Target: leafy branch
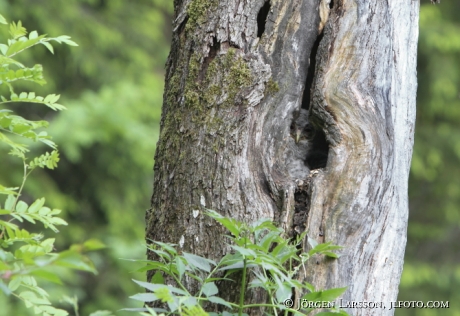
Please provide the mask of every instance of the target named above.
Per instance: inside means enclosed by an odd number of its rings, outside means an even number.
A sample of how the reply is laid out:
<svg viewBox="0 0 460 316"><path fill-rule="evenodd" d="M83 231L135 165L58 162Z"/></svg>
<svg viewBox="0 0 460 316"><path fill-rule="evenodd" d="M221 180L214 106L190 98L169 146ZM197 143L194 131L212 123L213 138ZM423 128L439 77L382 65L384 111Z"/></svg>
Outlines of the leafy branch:
<svg viewBox="0 0 460 316"><path fill-rule="evenodd" d="M95 267L85 254L90 251L97 250L104 247L98 240L91 240L79 245L73 245L68 250L57 252L54 246L55 238L44 238L43 233L33 233L22 227L25 222L32 224L42 223L47 228L58 234L58 226L64 226L68 223L60 217L61 210L48 208L45 204L45 198L39 198L30 205L20 198L27 179L36 168L55 169L59 161L59 153L56 145L42 128L48 127L48 121L32 121L16 114L10 109L0 108L0 143L10 148L9 155L19 158L23 164L23 178L20 187L8 187L0 184L0 195L6 195L5 203L0 203L0 291L21 301L36 314L47 316L66 316L69 312L51 306L48 293L38 285L37 278L53 283L62 284L58 274L55 269L59 267L96 273ZM74 46L78 46L67 36L51 38L33 31L28 34L20 21L9 25L10 39L0 45L0 86L5 86L11 94L8 98L0 94L0 107L21 102L22 103L44 105L58 112L66 108L56 102L61 98L56 94L51 94L44 97L37 96L35 92L27 92L15 93L13 85L20 81L29 81L42 85L46 83L41 64L28 67L13 58L22 52L37 45L44 45L51 53L55 53L50 41ZM41 142L54 150L32 158L27 157L28 147L26 141ZM109 313L100 311L92 315L112 315ZM7 24L5 18L0 15L0 24Z"/></svg>
<svg viewBox="0 0 460 316"><path fill-rule="evenodd" d="M306 308L295 309L284 302L292 296L293 290L308 293L299 299L307 299L312 302L323 301L332 301L342 295L346 288L318 291L311 284L299 282L296 277L308 259L317 253L334 258L340 257L334 251L342 248L329 243L315 244L310 251L299 253L300 244L307 235L304 233L293 241L282 237L282 230L278 228L268 219L262 219L250 225L223 216L209 209L206 214L224 226L232 234L228 236L230 247L235 251L223 257L219 262L186 252L178 252L174 245L154 241L148 247L149 251L154 252L159 260L143 261L145 266L137 271L142 272L151 270L156 271L150 283L133 280L138 284L151 292L136 294L130 298L147 303L159 302L169 309L159 307L126 309L130 311L142 312L146 315L179 315L240 316L245 315L244 310L250 308L264 308L271 311L270 315L307 315L312 309ZM218 296L219 291L216 282L230 279L235 272L241 272L240 288L240 297L238 302L230 302ZM262 288L267 294L269 301L249 304L244 304L245 293L247 288ZM200 286L197 293L190 293L183 282L185 276L196 281ZM206 312L205 308L217 304L225 309L222 313ZM334 309L330 312L318 314L336 313L347 316L344 310ZM175 284L165 283L165 276ZM252 279L248 285L246 279Z"/></svg>

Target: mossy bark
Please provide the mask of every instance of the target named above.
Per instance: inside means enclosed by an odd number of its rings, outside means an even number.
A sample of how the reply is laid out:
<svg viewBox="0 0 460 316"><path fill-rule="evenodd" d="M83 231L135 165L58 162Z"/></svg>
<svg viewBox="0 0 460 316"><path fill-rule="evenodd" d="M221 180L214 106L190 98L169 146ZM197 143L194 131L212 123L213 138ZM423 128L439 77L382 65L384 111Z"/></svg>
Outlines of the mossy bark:
<svg viewBox="0 0 460 316"><path fill-rule="evenodd" d="M261 218L272 218L292 237L307 228L310 237L320 242L329 241L345 247L342 258L332 261L316 258L308 268L308 280L319 288L349 286L344 298L348 300L395 300L403 259L407 218L407 178L412 150L416 80L415 72L418 2L401 0L381 2L335 0L330 5L329 20L320 22L320 0L270 0L268 8L264 0L175 0L175 18L171 52L166 65L166 80L160 137L155 158L155 175L151 209L146 214L146 240L180 243L183 250L218 260L229 251L222 228L202 213L207 208L249 223ZM302 107L309 110L311 123L323 139L312 141L312 149L328 155L323 164L316 164L306 179L294 179L289 172L286 159L296 142L289 128ZM233 286L220 284L219 292L222 297L237 301L238 283ZM250 290L247 297L248 303L264 300L263 292ZM372 310L349 310L354 315L372 315ZM250 310L250 315L262 315L262 310ZM386 310L378 315L393 314Z"/></svg>

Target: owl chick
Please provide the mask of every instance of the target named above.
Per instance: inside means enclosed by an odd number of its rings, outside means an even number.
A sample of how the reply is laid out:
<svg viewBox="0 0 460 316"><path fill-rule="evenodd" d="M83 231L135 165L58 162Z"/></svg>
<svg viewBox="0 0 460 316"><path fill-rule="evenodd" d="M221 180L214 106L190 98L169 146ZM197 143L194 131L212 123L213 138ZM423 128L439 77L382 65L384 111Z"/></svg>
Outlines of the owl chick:
<svg viewBox="0 0 460 316"><path fill-rule="evenodd" d="M310 171L309 167L307 166L306 162L311 145L310 143L312 130L308 118L308 111L302 108L294 117L291 127L291 136L288 140L286 155L286 165L290 175L295 179L303 179L307 177Z"/></svg>

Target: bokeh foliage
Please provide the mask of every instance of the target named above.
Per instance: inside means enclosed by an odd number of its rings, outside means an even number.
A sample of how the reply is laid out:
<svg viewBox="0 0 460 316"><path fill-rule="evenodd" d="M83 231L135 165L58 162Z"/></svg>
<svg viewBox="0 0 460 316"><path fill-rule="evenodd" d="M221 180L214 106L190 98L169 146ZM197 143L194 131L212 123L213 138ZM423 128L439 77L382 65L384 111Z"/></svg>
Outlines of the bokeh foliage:
<svg viewBox="0 0 460 316"><path fill-rule="evenodd" d="M93 256L100 274L96 276L82 274L69 285L70 294L79 296L82 316L97 309L112 309L133 306L127 295L140 291L130 278L142 279L143 275L128 274L134 267L118 258L143 258L144 210L148 208L151 191L154 147L158 134L163 84L163 67L169 48L169 38L173 0L0 0L0 12L10 20L27 21L26 27L51 35L68 34L81 46L75 49L60 47L55 50L56 58L51 58L45 48L37 48L32 54L23 56L25 62L44 64L47 84L43 89L43 94L58 90L68 110L55 117L50 132L61 148L61 161L58 171L37 173L25 189L31 200L45 195L50 206L63 209L71 225L60 232L61 239L76 243L95 237L105 242L109 248ZM415 146L410 181L410 218L406 259L400 290L399 300L450 300L451 308L447 310L403 309L395 311L397 316L460 315L460 263L460 167L460 5L460 1L445 1L435 6L424 0L421 7L418 75L419 81ZM13 162L1 160L0 177L4 184L14 186L22 175L10 172L17 169ZM27 106L18 106L19 111L31 119L47 118L55 113L37 111ZM0 298L0 315L27 315ZM62 295L62 288L49 289L57 296Z"/></svg>
<svg viewBox="0 0 460 316"><path fill-rule="evenodd" d="M43 94L58 90L62 97L60 102L68 108L62 115L32 108L24 104L15 109L29 119L51 118L53 122L48 131L59 145L61 157L58 169L51 172L39 171L26 185L25 198L32 200L45 195L49 206L63 209L67 221L71 224L60 232L61 243L55 246L63 249L70 244L96 238L104 242L109 248L91 254L99 272L98 276L82 273L65 286L46 289L57 298L63 295L78 296L81 316L99 309L117 310L121 308L140 305L127 297L140 290L131 278L143 279L145 275L128 273L138 267L119 258L141 258L145 257L144 236L144 214L149 205L152 187L153 159L161 111L164 65L169 50L170 24L172 12L172 1L154 0L125 1L121 0L14 0L10 1L0 0L0 12L10 20L22 20L26 28L51 35L69 34L80 46L71 50L66 47L55 47L55 56L38 46L32 53L21 56L23 62L43 64L48 85L35 89ZM5 185L15 186L21 178L20 170L13 160L0 162L0 178ZM0 299L0 315L28 315L27 311L5 301L3 295Z"/></svg>
<svg viewBox="0 0 460 316"><path fill-rule="evenodd" d="M443 1L438 5L431 5L428 0L422 3L420 14L420 31L418 61L418 79L417 114L415 143L409 187L410 207L407 248L399 298L401 300L429 301L434 300L450 301L450 309L403 309L395 311L397 316L409 316L460 315L460 228L460 39L460 1Z"/></svg>

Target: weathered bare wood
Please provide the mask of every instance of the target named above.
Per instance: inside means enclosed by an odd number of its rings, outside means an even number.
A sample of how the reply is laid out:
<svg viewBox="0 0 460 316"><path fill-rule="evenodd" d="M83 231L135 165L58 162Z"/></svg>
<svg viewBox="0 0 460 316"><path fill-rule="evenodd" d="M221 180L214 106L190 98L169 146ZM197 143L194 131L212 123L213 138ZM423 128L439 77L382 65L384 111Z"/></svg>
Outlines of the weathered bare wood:
<svg viewBox="0 0 460 316"><path fill-rule="evenodd" d="M407 181L413 142L413 131L415 118L416 66L416 46L418 35L417 20L418 2L385 1L343 1L334 7L325 30L325 36L318 53L319 66L315 83L312 109L315 117L325 129L331 144L327 168L318 171L313 177L312 201L308 221L309 234L320 241L330 241L346 247L341 259L334 261L321 261L317 267L310 267L311 280L316 286L331 287L350 286L343 299L349 301L372 301L385 302L388 309L390 301L395 301L402 267L406 236L407 214ZM355 315L376 315L376 310L350 310ZM380 310L377 315L393 315L393 310ZM326 123L331 119L337 124L331 129Z"/></svg>
<svg viewBox="0 0 460 316"><path fill-rule="evenodd" d="M308 280L319 288L349 286L344 300L395 301L402 266L407 224L407 179L412 150L416 83L415 73L418 9L418 1L355 1L283 0L272 0L265 18L266 3L262 0L175 0L175 15L172 49L168 60L160 138L155 158L155 176L151 210L146 215L146 235L148 239L179 243L184 250L217 259L229 251L222 236L223 229L201 214L205 208L213 209L225 215L249 222L265 217L276 219L290 237L308 228L310 238L345 246L342 259L330 261L318 257L308 268ZM310 120L316 132L299 141L304 131L295 130L301 123L302 108L310 110ZM349 310L354 315L376 315L374 310ZM248 300L264 299L259 292L251 292ZM233 288L221 288L221 292L231 298ZM307 146L310 152L303 160L299 158ZM378 315L392 315L393 311L383 310ZM258 316L262 311L249 311Z"/></svg>

